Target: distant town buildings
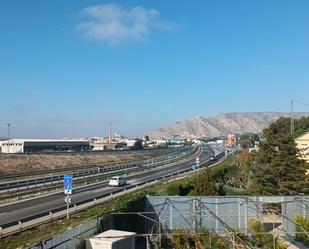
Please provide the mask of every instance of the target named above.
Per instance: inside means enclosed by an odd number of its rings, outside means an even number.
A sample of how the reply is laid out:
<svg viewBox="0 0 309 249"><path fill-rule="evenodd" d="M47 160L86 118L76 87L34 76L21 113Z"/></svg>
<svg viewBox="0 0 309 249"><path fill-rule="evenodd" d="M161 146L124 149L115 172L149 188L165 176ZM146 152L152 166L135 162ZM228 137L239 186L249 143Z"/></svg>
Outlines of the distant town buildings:
<svg viewBox="0 0 309 249"><path fill-rule="evenodd" d="M181 137L177 135L175 135L171 137L166 139L167 140L167 144L177 146L181 146L186 144L187 143L187 139Z"/></svg>
<svg viewBox="0 0 309 249"><path fill-rule="evenodd" d="M188 139L178 135L174 135L170 137L164 137L157 139L151 139L146 135L142 138L128 138L116 133L113 134L111 130L111 126L109 123L106 137L93 137L89 138L85 137L75 138L53 139L9 139L2 141L0 139L0 153L38 153L61 152L71 152L94 151L119 150L156 148L177 147L188 145L199 145L209 143L221 146L227 145L228 147L235 148L236 146L236 136L233 134L229 134L225 140L224 137L212 138L200 137Z"/></svg>

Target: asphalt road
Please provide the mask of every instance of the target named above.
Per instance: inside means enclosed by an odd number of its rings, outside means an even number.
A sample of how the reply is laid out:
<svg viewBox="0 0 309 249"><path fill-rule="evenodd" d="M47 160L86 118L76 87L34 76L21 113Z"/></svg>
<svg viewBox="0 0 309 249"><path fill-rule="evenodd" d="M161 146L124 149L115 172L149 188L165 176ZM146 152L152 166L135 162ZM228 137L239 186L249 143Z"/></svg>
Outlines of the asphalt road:
<svg viewBox="0 0 309 249"><path fill-rule="evenodd" d="M57 193L49 195L11 204L0 206L0 227L8 223L20 220L30 216L62 207L66 206L64 199L65 195L62 193ZM191 168L192 164L196 162L194 158L190 162L175 164L168 165L149 171L137 175L127 176L127 185L133 184L134 185L142 182L160 177L166 175L170 173L176 172L184 169ZM81 189L73 190L72 199L72 205L74 202L78 202L104 194L108 194L113 192L117 189L123 189L126 187L109 187L106 183L102 183L91 186L87 186ZM205 145L202 149L202 153L200 156L200 161L203 162L214 156L214 151L210 148Z"/></svg>

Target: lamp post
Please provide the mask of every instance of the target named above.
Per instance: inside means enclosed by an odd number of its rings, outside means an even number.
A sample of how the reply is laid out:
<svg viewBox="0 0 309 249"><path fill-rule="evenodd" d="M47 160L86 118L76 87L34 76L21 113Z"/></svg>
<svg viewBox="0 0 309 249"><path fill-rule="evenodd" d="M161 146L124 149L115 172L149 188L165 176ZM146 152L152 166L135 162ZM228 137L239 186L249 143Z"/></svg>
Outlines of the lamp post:
<svg viewBox="0 0 309 249"><path fill-rule="evenodd" d="M7 123L6 126L7 124L7 138L10 139L10 129L11 123Z"/></svg>

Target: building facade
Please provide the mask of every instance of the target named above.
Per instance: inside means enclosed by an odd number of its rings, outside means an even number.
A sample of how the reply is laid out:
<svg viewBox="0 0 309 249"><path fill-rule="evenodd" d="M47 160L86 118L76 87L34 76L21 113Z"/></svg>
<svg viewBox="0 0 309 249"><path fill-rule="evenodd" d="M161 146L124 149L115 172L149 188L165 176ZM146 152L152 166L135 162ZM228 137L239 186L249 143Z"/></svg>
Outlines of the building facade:
<svg viewBox="0 0 309 249"><path fill-rule="evenodd" d="M225 144L229 147L236 147L237 143L236 135L234 134L228 134L227 139L227 144Z"/></svg>
<svg viewBox="0 0 309 249"><path fill-rule="evenodd" d="M300 153L300 158L304 160L308 163L309 163L309 132L308 132L304 134L295 139L296 145Z"/></svg>
<svg viewBox="0 0 309 249"><path fill-rule="evenodd" d="M89 150L90 146L90 142L86 140L65 140L43 139L8 139L10 140L1 141L0 144L2 153L31 153L54 152L78 152L85 151Z"/></svg>

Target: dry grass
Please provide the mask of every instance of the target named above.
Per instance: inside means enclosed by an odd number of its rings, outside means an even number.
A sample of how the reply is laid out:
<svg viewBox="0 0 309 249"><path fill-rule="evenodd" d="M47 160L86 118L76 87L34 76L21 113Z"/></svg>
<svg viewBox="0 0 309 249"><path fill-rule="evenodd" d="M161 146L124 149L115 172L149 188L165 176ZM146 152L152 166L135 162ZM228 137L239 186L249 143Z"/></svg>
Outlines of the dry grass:
<svg viewBox="0 0 309 249"><path fill-rule="evenodd" d="M42 154L0 154L0 175L13 174L26 172L30 172L53 169L66 168L72 168L90 165L101 165L113 163L117 163L136 160L149 158L157 155L159 152L152 151L148 151L141 153L137 153L133 152L129 152L114 154L90 154L70 155L56 154L52 155Z"/></svg>

